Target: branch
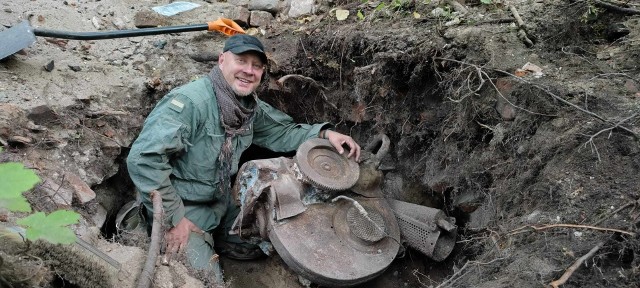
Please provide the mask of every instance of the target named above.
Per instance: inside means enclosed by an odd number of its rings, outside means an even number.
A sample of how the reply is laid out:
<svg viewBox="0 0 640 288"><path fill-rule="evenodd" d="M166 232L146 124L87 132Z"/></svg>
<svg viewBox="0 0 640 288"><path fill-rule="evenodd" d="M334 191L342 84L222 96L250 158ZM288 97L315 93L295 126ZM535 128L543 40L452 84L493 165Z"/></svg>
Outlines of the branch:
<svg viewBox="0 0 640 288"><path fill-rule="evenodd" d="M590 250L587 254L581 257L572 265L568 268L565 272L558 280L552 281L549 285L554 288L558 288L561 284L562 286L582 264L585 261L594 255L604 244L604 242L599 242L595 247Z"/></svg>
<svg viewBox="0 0 640 288"><path fill-rule="evenodd" d="M527 228L530 228L536 231L546 230L552 228L582 228L595 230L604 231L615 232L632 236L636 236L636 233L617 229L609 228L605 228L593 226L584 225L568 224L549 224L551 225L537 226L529 225L514 229L508 232L507 235L513 235L523 233L528 231L521 231Z"/></svg>
<svg viewBox="0 0 640 288"><path fill-rule="evenodd" d="M635 15L640 15L640 11L635 9L621 7L608 3L601 1L595 0L594 3L595 5L612 11L617 12L624 14Z"/></svg>
<svg viewBox="0 0 640 288"><path fill-rule="evenodd" d="M157 258L160 251L160 242L162 231L163 212L162 203L162 198L160 194L157 190L153 190L150 194L153 205L153 220L151 236L151 242L148 253L146 262L139 279L137 288L147 288L151 286L151 282L154 276L154 272Z"/></svg>
<svg viewBox="0 0 640 288"><path fill-rule="evenodd" d="M513 5L509 5L509 8L512 14L516 20L518 28L519 28L518 35L518 36L522 42L523 41L525 45L529 48L533 46L535 44L529 38L526 33L526 28L523 21L515 7Z"/></svg>

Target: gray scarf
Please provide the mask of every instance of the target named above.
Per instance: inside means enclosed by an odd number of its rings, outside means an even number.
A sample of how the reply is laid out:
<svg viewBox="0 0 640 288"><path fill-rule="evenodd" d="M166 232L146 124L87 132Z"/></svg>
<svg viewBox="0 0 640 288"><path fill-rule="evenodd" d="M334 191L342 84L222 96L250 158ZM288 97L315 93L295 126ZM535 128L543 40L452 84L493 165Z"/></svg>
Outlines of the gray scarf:
<svg viewBox="0 0 640 288"><path fill-rule="evenodd" d="M220 167L218 172L219 176L219 186L222 193L222 197L226 197L230 195L231 187L230 178L231 164L233 152L232 144L232 140L236 135L247 132L250 128L255 116L255 111L257 104L257 95L254 91L251 95L246 96L250 101L249 108L244 107L239 101L234 91L224 77L219 66L215 66L208 75L212 83L214 88L219 111L219 116L221 120L221 124L225 131L225 138L220 149L220 153L218 159Z"/></svg>

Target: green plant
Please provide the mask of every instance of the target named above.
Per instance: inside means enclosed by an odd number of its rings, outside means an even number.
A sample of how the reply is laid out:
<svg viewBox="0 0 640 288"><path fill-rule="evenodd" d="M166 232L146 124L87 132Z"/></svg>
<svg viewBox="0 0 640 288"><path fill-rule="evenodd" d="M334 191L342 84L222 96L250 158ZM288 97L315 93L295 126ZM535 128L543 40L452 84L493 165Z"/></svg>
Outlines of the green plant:
<svg viewBox="0 0 640 288"><path fill-rule="evenodd" d="M17 224L21 225L26 227L26 239L33 241L42 239L54 244L69 244L75 242L76 236L68 226L78 222L80 215L74 211L64 210L59 210L53 212L47 216L42 212L38 212L23 218L17 220ZM23 194L25 192L33 188L41 180L32 170L25 168L23 163L9 162L7 163L0 163L0 210L7 210L11 212L32 212L31 206Z"/></svg>

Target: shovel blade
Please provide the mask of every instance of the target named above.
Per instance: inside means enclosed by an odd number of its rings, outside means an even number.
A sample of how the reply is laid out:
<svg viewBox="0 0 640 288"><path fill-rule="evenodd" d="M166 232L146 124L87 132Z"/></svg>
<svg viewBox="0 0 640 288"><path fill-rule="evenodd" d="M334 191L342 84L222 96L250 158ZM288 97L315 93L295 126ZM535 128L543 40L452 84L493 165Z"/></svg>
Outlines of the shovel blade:
<svg viewBox="0 0 640 288"><path fill-rule="evenodd" d="M5 58L29 46L35 42L36 38L34 34L33 29L27 20L20 23L10 28L0 32L0 60Z"/></svg>

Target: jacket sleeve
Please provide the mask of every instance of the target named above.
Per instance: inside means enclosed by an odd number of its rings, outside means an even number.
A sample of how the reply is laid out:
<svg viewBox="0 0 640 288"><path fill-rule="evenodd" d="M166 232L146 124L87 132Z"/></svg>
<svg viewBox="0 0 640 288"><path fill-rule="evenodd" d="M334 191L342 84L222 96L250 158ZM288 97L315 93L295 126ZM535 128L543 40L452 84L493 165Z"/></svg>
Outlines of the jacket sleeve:
<svg viewBox="0 0 640 288"><path fill-rule="evenodd" d="M173 168L170 162L171 158L182 152L190 146L188 141L195 118L195 110L190 100L181 94L175 95L167 94L157 105L147 118L141 132L136 140L132 145L130 152L127 158L127 166L129 174L139 193L145 206L152 212L152 203L150 199L150 192L156 189L160 193L165 213L165 225L174 226L184 217L185 211L182 201L169 179Z"/></svg>
<svg viewBox="0 0 640 288"><path fill-rule="evenodd" d="M288 152L296 150L306 140L317 137L320 130L332 127L329 123L311 124L302 124L294 123L292 118L288 115L276 109L263 101L258 101L259 108L254 123L254 134L253 143L257 145L271 150L277 152Z"/></svg>

